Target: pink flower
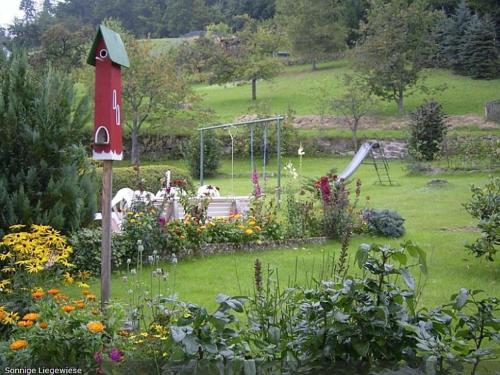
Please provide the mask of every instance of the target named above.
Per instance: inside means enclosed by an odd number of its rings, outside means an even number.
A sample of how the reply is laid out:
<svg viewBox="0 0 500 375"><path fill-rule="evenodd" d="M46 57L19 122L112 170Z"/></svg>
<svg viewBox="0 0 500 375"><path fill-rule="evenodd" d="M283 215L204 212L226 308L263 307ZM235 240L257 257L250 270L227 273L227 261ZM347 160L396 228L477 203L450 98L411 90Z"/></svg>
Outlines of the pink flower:
<svg viewBox="0 0 500 375"><path fill-rule="evenodd" d="M321 193L323 202L325 203L329 203L331 198L331 190L329 180L327 176L322 176L319 183L319 188Z"/></svg>
<svg viewBox="0 0 500 375"><path fill-rule="evenodd" d="M252 173L252 182L254 186L254 196L258 198L259 197L262 195L262 191L260 186L259 184L258 175L256 170L255 167Z"/></svg>
<svg viewBox="0 0 500 375"><path fill-rule="evenodd" d="M95 352L93 356L95 361L99 364L102 363L102 352Z"/></svg>

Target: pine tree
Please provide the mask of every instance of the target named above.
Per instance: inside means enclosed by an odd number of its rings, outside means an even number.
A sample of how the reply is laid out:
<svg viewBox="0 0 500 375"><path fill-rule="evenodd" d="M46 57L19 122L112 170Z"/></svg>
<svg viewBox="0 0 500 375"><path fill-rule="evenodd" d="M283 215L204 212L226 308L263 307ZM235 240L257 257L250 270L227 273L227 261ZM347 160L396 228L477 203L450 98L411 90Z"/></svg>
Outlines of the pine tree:
<svg viewBox="0 0 500 375"><path fill-rule="evenodd" d="M488 17L481 19L478 15L474 15L471 20L464 36L461 51L460 58L463 64L463 73L477 79L488 79L495 78L500 72L498 51L496 47L496 40L495 23Z"/></svg>
<svg viewBox="0 0 500 375"><path fill-rule="evenodd" d="M81 130L89 119L89 106L85 98L79 101L75 100L73 86L65 77L50 70L40 80L35 78L27 63L25 55L16 54L0 66L0 138L2 142L0 150L0 235L12 224L46 224L67 232L91 221L96 210L96 186L86 158L86 152L79 144L82 138Z"/></svg>
<svg viewBox="0 0 500 375"><path fill-rule="evenodd" d="M461 47L464 42L464 37L471 20L472 16L471 12L466 3L465 0L462 0L459 5L455 13L451 18L447 36L444 38L442 48L443 54L448 62L448 66L454 69L455 72L462 74L464 73L464 61L462 60Z"/></svg>

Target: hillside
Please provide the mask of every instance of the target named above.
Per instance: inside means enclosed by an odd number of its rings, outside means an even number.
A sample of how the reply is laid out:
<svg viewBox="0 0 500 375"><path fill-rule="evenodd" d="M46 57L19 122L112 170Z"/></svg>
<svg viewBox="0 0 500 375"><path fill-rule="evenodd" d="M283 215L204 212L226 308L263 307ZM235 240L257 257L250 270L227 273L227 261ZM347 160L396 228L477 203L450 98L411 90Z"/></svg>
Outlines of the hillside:
<svg viewBox="0 0 500 375"><path fill-rule="evenodd" d="M333 98L341 95L345 89L342 80L343 74L352 72L348 59L320 64L318 71L312 71L310 65L303 65L286 67L282 73L272 81L259 81L257 87L257 104L250 100L251 86L247 83L222 86L214 85L195 85L195 91L202 96L204 105L212 109L217 113L219 121L231 121L245 113L254 112L251 107L256 104L263 107L274 113L286 113L289 107L298 115L304 115L319 114L320 90L327 91L329 97ZM433 89L445 85L446 89L435 93L431 96L442 104L446 113L450 115L483 114L485 102L500 98L500 79L492 80L474 80L466 77L455 75L446 70L430 69L426 72L426 84ZM375 115L384 117L396 115L396 105L391 102L380 101L376 106ZM408 95L405 101L405 110L408 112L420 105L427 96L419 91Z"/></svg>

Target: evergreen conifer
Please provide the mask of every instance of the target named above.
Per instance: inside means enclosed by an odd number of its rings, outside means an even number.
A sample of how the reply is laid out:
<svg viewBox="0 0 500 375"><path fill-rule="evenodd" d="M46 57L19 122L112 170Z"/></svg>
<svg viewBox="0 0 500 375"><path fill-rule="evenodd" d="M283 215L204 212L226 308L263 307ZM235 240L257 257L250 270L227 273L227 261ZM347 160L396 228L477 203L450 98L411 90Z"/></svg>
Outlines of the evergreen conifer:
<svg viewBox="0 0 500 375"><path fill-rule="evenodd" d="M0 205L0 235L12 224L46 224L67 232L91 221L96 210L96 186L85 151L80 144L82 137L82 130L89 119L89 104L87 99L76 100L73 85L62 75L49 69L43 77L35 76L27 63L27 56L17 52L9 59L2 62L0 68Z"/></svg>

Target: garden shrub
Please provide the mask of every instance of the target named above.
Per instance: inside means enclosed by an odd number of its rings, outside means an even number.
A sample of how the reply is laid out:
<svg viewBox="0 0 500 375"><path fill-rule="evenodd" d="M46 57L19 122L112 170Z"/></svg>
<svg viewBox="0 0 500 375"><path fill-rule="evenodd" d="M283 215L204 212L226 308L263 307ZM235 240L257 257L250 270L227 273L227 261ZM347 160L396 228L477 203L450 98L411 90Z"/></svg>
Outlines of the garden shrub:
<svg viewBox="0 0 500 375"><path fill-rule="evenodd" d="M343 240L349 238L352 234L354 230L358 225L358 218L356 214L356 208L361 192L361 182L358 178L356 182L355 196L353 201L350 200L350 192L344 180L340 179L339 180L336 175L331 178L327 176L323 176L317 181L315 186L319 191L323 205L323 223L325 235L331 238Z"/></svg>
<svg viewBox="0 0 500 375"><path fill-rule="evenodd" d="M438 156L441 151L443 141L447 131L447 127L444 122L445 116L442 110L442 105L432 99L431 101L427 101L410 114L408 148L409 154L417 160L432 161Z"/></svg>
<svg viewBox="0 0 500 375"><path fill-rule="evenodd" d="M215 175L219 166L219 162L222 154L222 145L214 131L210 132L204 132L204 147L203 166L204 176L209 177ZM199 131L191 138L186 157L189 164L190 175L194 178L199 178L200 174L200 140Z"/></svg>
<svg viewBox="0 0 500 375"><path fill-rule="evenodd" d="M477 239L474 243L466 246L472 253L478 257L483 257L492 262L500 244L500 177L491 177L488 183L483 187L471 186L472 196L471 200L464 205L465 209L475 218L480 220L477 226L481 231L481 237Z"/></svg>
<svg viewBox="0 0 500 375"><path fill-rule="evenodd" d="M384 210L366 209L363 212L363 217L367 222L369 232L374 235L387 237L391 238L395 238L403 236L405 232L404 224L404 220L399 213L393 210L383 209Z"/></svg>
<svg viewBox="0 0 500 375"><path fill-rule="evenodd" d="M87 271L94 275L99 275L101 270L101 250L102 228L97 228L93 229L89 228L83 228L70 235L69 242L73 249L70 259L71 263L80 271ZM133 244L128 244L125 237L119 233L113 233L111 245L112 255L112 268L121 268L126 262L135 252L129 251Z"/></svg>
<svg viewBox="0 0 500 375"><path fill-rule="evenodd" d="M186 189L193 189L192 180L187 172L178 168L163 164L156 165L152 165L142 166L138 168L133 166L129 167L118 167L113 169L113 195L119 190L127 187L137 191L141 187L144 191L149 191L155 194L161 187L161 180L165 178L165 174L169 169L171 172L171 181L180 180L184 180L186 183ZM98 180L102 181L102 168L98 168L97 171ZM103 189L101 185L99 189Z"/></svg>

